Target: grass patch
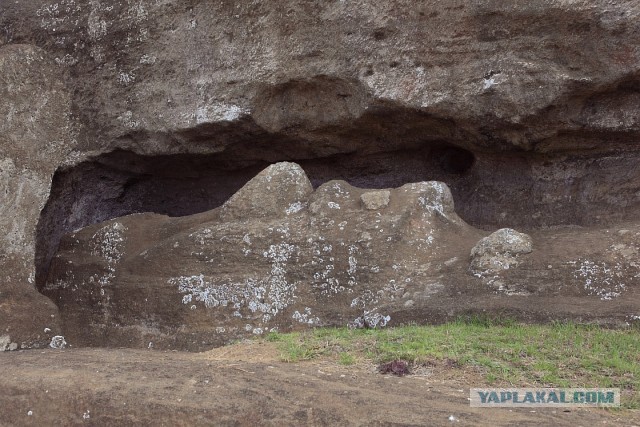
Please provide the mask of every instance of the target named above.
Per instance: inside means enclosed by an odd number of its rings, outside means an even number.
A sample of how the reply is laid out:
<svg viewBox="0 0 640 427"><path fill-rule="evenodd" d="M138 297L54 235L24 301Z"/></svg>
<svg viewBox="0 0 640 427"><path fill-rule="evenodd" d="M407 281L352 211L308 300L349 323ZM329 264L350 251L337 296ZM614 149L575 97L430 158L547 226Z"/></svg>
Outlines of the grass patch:
<svg viewBox="0 0 640 427"><path fill-rule="evenodd" d="M348 366L348 365L352 365L356 363L356 359L354 355L348 352L341 352L339 356L339 360L340 364Z"/></svg>
<svg viewBox="0 0 640 427"><path fill-rule="evenodd" d="M342 365L351 365L364 358L378 364L400 359L419 364L441 361L454 362L456 366L469 366L478 368L488 384L499 386L592 387L619 387L623 392L623 406L627 408L640 408L640 330L636 328L618 330L589 325L559 323L548 325L526 325L507 320L493 320L478 318L469 318L438 326L411 326L383 329L315 329L303 333L269 334L266 339L277 343L283 360L293 362L321 357L335 358Z"/></svg>

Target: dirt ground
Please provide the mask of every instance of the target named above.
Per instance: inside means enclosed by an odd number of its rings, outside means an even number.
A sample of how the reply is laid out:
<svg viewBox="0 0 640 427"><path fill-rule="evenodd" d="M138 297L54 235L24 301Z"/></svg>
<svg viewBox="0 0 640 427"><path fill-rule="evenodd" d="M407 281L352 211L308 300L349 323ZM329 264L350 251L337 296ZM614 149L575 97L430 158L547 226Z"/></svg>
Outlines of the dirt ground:
<svg viewBox="0 0 640 427"><path fill-rule="evenodd" d="M481 375L473 370L452 366L439 366L417 370L415 375L400 377L378 374L374 366L365 362L344 366L329 360L295 363L280 362L277 351L271 343L246 342L201 353L120 349L95 349L37 350L0 353L0 425L151 425L156 426L211 425L246 426L269 425L278 426L289 425L446 426L450 425L589 426L605 425L626 426L640 425L640 411L576 409L565 411L551 408L525 409L496 409L470 408L468 400L469 388L484 386Z"/></svg>

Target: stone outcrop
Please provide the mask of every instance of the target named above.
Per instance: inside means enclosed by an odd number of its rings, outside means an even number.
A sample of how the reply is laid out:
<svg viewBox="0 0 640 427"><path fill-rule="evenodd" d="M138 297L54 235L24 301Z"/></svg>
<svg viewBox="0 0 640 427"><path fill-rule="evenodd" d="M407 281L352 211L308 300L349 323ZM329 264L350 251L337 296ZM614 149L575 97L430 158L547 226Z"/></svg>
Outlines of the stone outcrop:
<svg viewBox="0 0 640 427"><path fill-rule="evenodd" d="M540 316L562 318L567 312L544 304L558 295L580 301L579 316L622 323L640 304L636 275L640 266L626 261L609 279L590 279L592 274L609 274L601 255L593 254L597 262L553 259L557 270L550 276L544 253L536 259L529 236L505 228L479 240L483 234L457 217L449 188L441 182L412 183L392 190L365 191L341 181L329 181L313 191L304 171L294 163L277 163L262 171L221 207L205 213L179 218L147 214L131 215L78 230L63 239L42 292L60 306L66 340L72 345L152 347L201 350L249 335L321 326L382 327L394 324L439 322L472 312L498 313L506 311L524 319ZM585 283L613 290L629 306L618 313ZM482 271L472 276L465 261L471 250L473 268Z"/></svg>
<svg viewBox="0 0 640 427"><path fill-rule="evenodd" d="M71 150L75 130L70 119L71 101L54 62L42 50L32 46L9 45L0 47L0 350L38 347L45 346L59 330L59 322L55 305L38 293L35 287L35 254L36 228L41 210L48 199L52 176L58 165L62 163Z"/></svg>
<svg viewBox="0 0 640 427"><path fill-rule="evenodd" d="M526 234L518 232L512 229L506 228L497 231L488 236L483 238L472 248L470 256L471 260L469 268L470 272L477 277L482 278L484 282L495 287L499 290L506 290L505 283L501 278L505 271L517 267L521 262L520 256L531 253L533 249L532 238Z"/></svg>
<svg viewBox="0 0 640 427"><path fill-rule="evenodd" d="M245 334L260 334L274 330L288 330L295 326L384 325L390 320L389 316L422 289L425 281L433 279L429 266L452 257L445 236L458 235L470 245L479 234L455 215L451 194L445 184L434 182L410 184L387 192L388 206L364 209L360 198L368 191L353 187L343 181L329 181L314 192L303 170L294 163L278 163L262 171L221 207L209 212L179 219L147 214L124 217L78 231L64 238L43 291L59 305L64 319L66 340L75 345L121 345L192 348L206 348ZM434 293L443 285L432 284Z"/></svg>
<svg viewBox="0 0 640 427"><path fill-rule="evenodd" d="M553 150L604 144L597 132L616 132L623 142L638 135L638 68L640 60L637 43L639 4L634 0L611 2L607 0L574 1L542 0L514 3L453 0L417 4L410 0L392 0L382 4L366 0L306 4L294 0L254 3L187 1L122 0L106 3L89 0L36 0L27 3L5 3L0 16L0 44L30 43L48 51L76 89L76 114L86 125L79 150L106 152L119 147L142 153L215 152L231 145L243 133L265 131L316 142L303 150L318 155L387 145L386 141L369 138L377 133L392 135L385 112L398 115L395 130L403 130L405 148L410 142L446 140L465 141L472 147ZM382 120L383 125L366 132L358 123L374 125ZM212 145L203 135L217 139Z"/></svg>
<svg viewBox="0 0 640 427"><path fill-rule="evenodd" d="M330 2L216 2L193 0L36 0L0 4L0 342L3 349L43 346L60 332L55 307L34 289L53 289L47 277L60 279L60 265L48 273L62 236L80 229L108 245L83 248L100 272L86 265L86 279L112 281L132 252L131 240L157 254L158 267L174 266L170 253L155 247L166 236L212 221L219 227L238 227L242 221L282 224L282 217L353 221L323 202L347 205L359 224L387 211L411 216L395 203L409 183L440 182L447 185L463 222L488 231L509 227L527 231L536 244L533 253L517 255L515 268L483 271L480 278L469 275L469 251L484 233L465 225L449 223L446 256L411 274L429 270L425 289L447 289L447 298L458 298L459 308L432 297L422 318L442 319L446 313L474 307L473 299L482 291L515 298L557 294L576 297L610 298L611 305L555 310L573 318L590 312L605 319L636 314L633 301L635 234L640 202L640 47L640 6L636 0L537 0L517 2L447 0L435 2L354 0ZM266 175L235 193L267 165L285 161L300 163L309 177L305 185L295 176L269 186ZM119 324L96 321L90 311L110 313L109 301L87 299L75 317L91 320L95 325ZM340 184L356 197L344 203L330 199L327 184L339 178L362 190ZM406 298L390 322L403 320L403 310L421 306L421 296ZM155 329L156 321L144 316L126 324ZM194 347L184 334L176 346ZM65 258L71 241L66 237L60 250ZM110 247L127 247L122 259ZM365 325L364 313L348 312ZM147 333L129 333L136 343ZM299 225L299 234L318 232ZM490 310L494 300L478 301ZM86 337L75 342L101 343ZM302 319L307 307L296 307ZM629 305L612 307L623 298ZM553 261L540 255L555 253Z"/></svg>
<svg viewBox="0 0 640 427"><path fill-rule="evenodd" d="M519 264L518 256L522 254L527 254L532 252L533 248L531 237L525 234L508 228L506 229L501 229L482 239L471 249L471 262L470 269L473 274L484 274L488 272L494 272L508 269Z"/></svg>

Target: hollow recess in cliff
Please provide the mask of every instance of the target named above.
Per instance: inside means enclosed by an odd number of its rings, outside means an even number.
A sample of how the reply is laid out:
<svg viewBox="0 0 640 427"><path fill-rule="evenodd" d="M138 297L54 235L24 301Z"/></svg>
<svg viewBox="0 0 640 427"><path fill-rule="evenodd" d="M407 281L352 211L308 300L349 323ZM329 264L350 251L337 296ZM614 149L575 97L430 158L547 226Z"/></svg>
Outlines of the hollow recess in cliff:
<svg viewBox="0 0 640 427"><path fill-rule="evenodd" d="M333 179L343 179L356 186L366 188L382 188L397 187L409 182L436 180L445 182L452 190L458 214L469 223L481 228L516 227L523 229L559 225L590 225L630 219L640 212L640 171L636 166L640 160L640 154L633 152L613 152L606 155L572 154L494 153L474 152L447 142L429 142L418 148L364 154L360 151L310 159L300 159L292 149L286 157L280 153L280 160L296 161L302 166L315 186ZM184 216L209 210L219 206L270 162L264 161L238 162L225 153L204 155L192 154L144 156L125 151L116 151L92 159L67 170L60 170L54 176L50 198L42 212L38 226L36 251L37 283L41 286L46 279L48 267L63 234L88 225L132 213L151 212L173 216Z"/></svg>

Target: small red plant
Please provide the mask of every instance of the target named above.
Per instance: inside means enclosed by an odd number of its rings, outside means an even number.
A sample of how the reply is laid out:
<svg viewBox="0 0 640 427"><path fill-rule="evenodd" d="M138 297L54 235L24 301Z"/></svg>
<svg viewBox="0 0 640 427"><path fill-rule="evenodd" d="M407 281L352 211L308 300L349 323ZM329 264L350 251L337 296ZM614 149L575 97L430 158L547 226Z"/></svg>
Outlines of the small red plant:
<svg viewBox="0 0 640 427"><path fill-rule="evenodd" d="M388 373L399 376L403 376L410 373L409 366L407 362L403 360L396 360L381 364L378 368L379 372L383 374L388 374Z"/></svg>

